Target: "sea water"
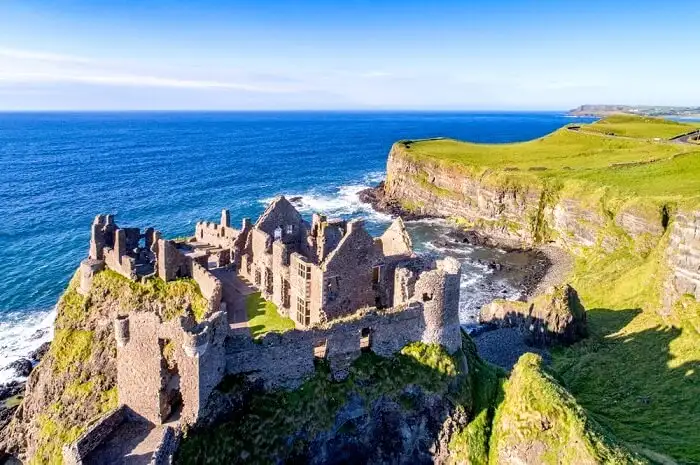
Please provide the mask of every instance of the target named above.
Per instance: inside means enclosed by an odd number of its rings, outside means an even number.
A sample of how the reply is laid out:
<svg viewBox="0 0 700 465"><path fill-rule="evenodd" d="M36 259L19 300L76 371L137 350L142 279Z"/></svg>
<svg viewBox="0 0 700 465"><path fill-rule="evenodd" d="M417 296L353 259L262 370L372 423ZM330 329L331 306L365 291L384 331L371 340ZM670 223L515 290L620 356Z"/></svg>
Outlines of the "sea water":
<svg viewBox="0 0 700 465"><path fill-rule="evenodd" d="M245 217L256 219L270 199L279 194L297 198L294 202L305 216L317 211L330 216L366 218L369 231L378 235L391 219L357 200L357 192L382 180L390 145L397 140L444 136L476 142L502 143L535 139L572 121L561 113L290 112L232 113L153 113L135 112L131 113L27 113L0 114L0 352L0 384L13 375L3 367L50 339L55 303L88 250L90 226L95 214L113 213L119 226L156 227L167 237L193 234L197 220L218 220L222 207L230 210L234 227ZM449 231L449 225L438 220L409 223L409 230L419 251L453 255L463 260L461 315L465 323L494 292L505 297L517 293L517 283L503 282L483 288L490 271L477 256L484 254L468 246L444 247L437 238Z"/></svg>

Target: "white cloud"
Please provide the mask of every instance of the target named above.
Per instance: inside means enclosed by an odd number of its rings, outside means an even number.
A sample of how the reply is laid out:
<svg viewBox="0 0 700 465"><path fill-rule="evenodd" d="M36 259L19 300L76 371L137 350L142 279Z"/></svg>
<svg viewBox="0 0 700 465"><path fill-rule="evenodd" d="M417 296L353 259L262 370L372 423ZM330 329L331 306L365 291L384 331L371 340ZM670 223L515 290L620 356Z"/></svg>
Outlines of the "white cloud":
<svg viewBox="0 0 700 465"><path fill-rule="evenodd" d="M7 48L0 48L0 57L4 57L14 59L34 61L54 62L61 63L89 63L91 60L79 57L68 55L45 52L24 50Z"/></svg>
<svg viewBox="0 0 700 465"><path fill-rule="evenodd" d="M0 48L0 84L37 84L76 83L111 86L179 88L186 89L213 89L275 94L297 92L301 90L298 85L279 83L275 85L261 85L249 80L239 80L194 79L185 77L161 75L148 72L121 69L121 66L103 62L102 63L86 58L40 51L23 50Z"/></svg>

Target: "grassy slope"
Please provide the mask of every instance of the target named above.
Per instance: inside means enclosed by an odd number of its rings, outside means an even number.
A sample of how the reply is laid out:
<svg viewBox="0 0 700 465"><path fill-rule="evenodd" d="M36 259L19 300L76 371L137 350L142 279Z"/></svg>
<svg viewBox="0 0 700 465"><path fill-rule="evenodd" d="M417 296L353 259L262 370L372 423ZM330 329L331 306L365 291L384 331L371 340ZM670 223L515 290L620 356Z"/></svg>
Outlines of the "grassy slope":
<svg viewBox="0 0 700 465"><path fill-rule="evenodd" d="M616 190L620 195L654 197L697 202L700 198L700 148L695 145L643 140L619 139L565 129L561 129L542 138L527 142L508 144L477 144L445 139L403 142L404 151L409 157L449 167L477 177L488 183L519 185L550 183L581 191L604 187ZM686 125L681 132L694 127ZM600 122L583 128L587 130Z"/></svg>
<svg viewBox="0 0 700 465"><path fill-rule="evenodd" d="M615 441L609 434L587 415L572 396L541 368L542 359L537 355L529 353L521 356L504 388L504 397L496 412L490 446L490 463L513 463L525 459L526 463L561 464L587 464L604 463L627 464L643 462Z"/></svg>
<svg viewBox="0 0 700 465"><path fill-rule="evenodd" d="M685 299L685 307L664 320L656 311L660 304L660 285L665 275L662 243L645 258L631 252L619 251L610 257L599 250L589 250L585 256L577 258L573 281L588 309L588 319L591 337L567 349L556 351L553 355L553 368L580 403L590 412L591 416L633 447L653 457L660 454L690 463L700 462L700 405L697 401L700 396L700 307L693 299Z"/></svg>
<svg viewBox="0 0 700 465"><path fill-rule="evenodd" d="M282 332L295 328L294 322L290 319L279 315L277 308L272 302L269 302L262 298L259 292L248 296L246 302L246 311L251 334L254 338L262 336L269 332Z"/></svg>
<svg viewBox="0 0 700 465"><path fill-rule="evenodd" d="M656 138L668 139L697 129L696 125L653 117L642 117L631 115L614 115L585 126L585 130L595 132L606 134L612 134L618 136L649 139Z"/></svg>
<svg viewBox="0 0 700 465"><path fill-rule="evenodd" d="M557 375L591 416L636 450L663 462L665 455L687 463L700 462L700 339L700 305L691 298L683 299L668 318L659 317L661 286L667 272L663 258L667 237L650 250L640 253L640 246L627 238L621 238L622 247L610 255L597 246L585 251L576 258L572 281L587 308L591 336L580 344L554 352L553 367ZM700 193L700 152L692 146L611 138L561 130L536 141L501 145L479 145L447 140L411 142L407 151L409 155L448 165L472 174L481 174L512 166L520 167L520 171L501 171L499 182L506 178L511 182L557 182L561 194L576 198L588 198L591 208L600 209L631 202L657 210L654 204L697 205ZM661 137L675 134L676 124L655 123L643 129L638 122L642 118L624 117L629 121L627 134ZM650 158L662 158L654 163L611 168L610 162L643 161ZM605 228L605 235L620 234L613 225ZM545 166L547 171L525 171L531 166ZM667 157L675 151L686 153L671 159ZM612 118L620 131L620 120Z"/></svg>

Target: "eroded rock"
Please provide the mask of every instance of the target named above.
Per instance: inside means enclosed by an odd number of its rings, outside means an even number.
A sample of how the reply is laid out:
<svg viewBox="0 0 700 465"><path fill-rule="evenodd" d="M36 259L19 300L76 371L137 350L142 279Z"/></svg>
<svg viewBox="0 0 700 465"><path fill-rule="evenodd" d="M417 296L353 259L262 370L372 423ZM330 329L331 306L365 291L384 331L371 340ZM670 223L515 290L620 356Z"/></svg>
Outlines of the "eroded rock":
<svg viewBox="0 0 700 465"><path fill-rule="evenodd" d="M481 323L491 324L500 327L516 327L521 329L528 343L536 345L570 344L579 340L587 335L586 315L577 293L569 284L554 286L528 302L497 300L485 306L481 310L479 319Z"/></svg>

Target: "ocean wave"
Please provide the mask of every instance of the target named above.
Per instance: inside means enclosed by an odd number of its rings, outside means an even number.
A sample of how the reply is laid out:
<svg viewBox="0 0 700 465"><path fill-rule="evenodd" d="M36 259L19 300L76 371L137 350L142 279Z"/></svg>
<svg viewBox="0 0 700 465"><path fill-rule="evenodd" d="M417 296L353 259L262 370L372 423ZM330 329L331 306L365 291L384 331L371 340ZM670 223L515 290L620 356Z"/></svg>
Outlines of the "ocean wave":
<svg viewBox="0 0 700 465"><path fill-rule="evenodd" d="M15 379L23 379L17 377L14 371L6 368L9 364L27 355L40 346L53 338L53 324L57 311L53 308L48 310L29 312L15 312L3 315L3 319L0 323L0 385Z"/></svg>
<svg viewBox="0 0 700 465"><path fill-rule="evenodd" d="M319 213L331 217L356 218L363 218L374 223L382 224L389 223L393 218L389 215L375 211L369 204L364 203L359 200L358 193L376 184L375 180L383 179L384 174L378 172L365 175L362 180L355 183L340 186L332 191L324 192L315 190L299 193L284 193L285 197L290 200L300 213L305 214ZM275 198L262 198L259 203L267 205Z"/></svg>

